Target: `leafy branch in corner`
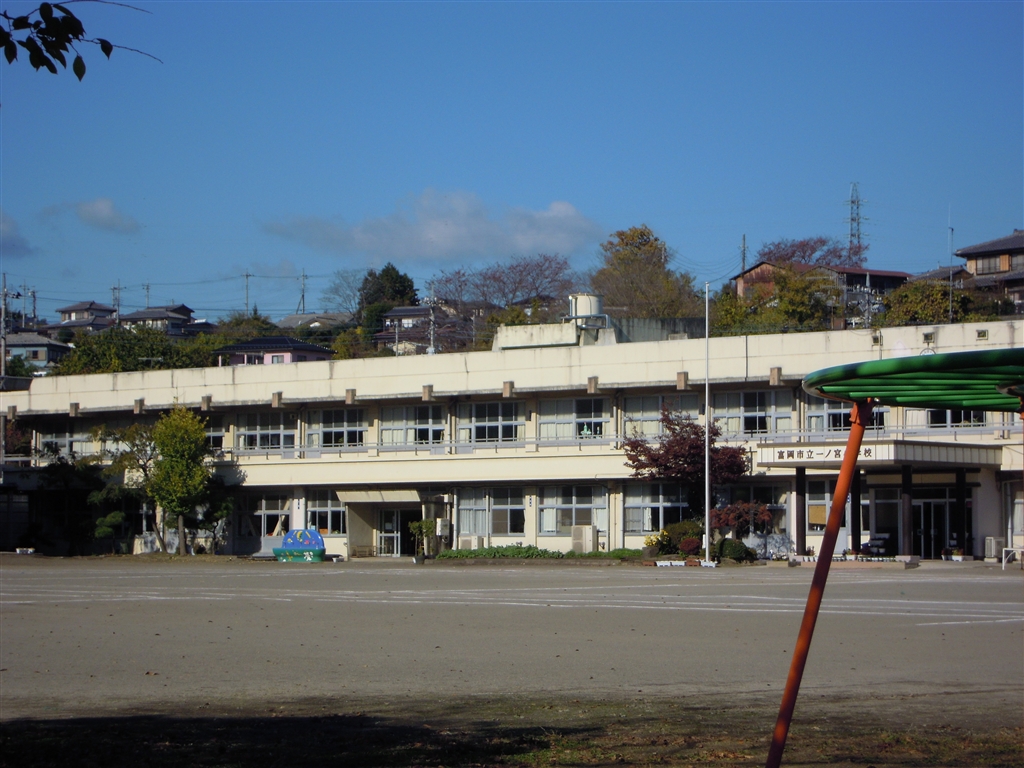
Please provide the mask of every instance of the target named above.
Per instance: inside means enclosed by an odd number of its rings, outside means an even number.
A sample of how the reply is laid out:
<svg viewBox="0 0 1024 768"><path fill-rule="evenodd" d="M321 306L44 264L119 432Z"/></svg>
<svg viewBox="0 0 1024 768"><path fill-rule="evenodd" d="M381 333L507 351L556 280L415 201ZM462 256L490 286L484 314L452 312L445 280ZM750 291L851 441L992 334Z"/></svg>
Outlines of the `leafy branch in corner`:
<svg viewBox="0 0 1024 768"><path fill-rule="evenodd" d="M85 77L86 65L76 45L86 43L99 46L103 54L109 59L114 49L128 50L159 61L157 57L136 49L114 44L104 38L87 38L82 23L67 6L79 2L91 2L117 6L147 13L144 9L110 0L66 0L66 3L43 3L25 15L12 16L5 10L0 10L0 41L7 63L12 64L17 60L19 47L28 52L29 62L36 70L45 69L54 74L58 73L55 61L66 69L68 57L73 53L72 71L80 81Z"/></svg>

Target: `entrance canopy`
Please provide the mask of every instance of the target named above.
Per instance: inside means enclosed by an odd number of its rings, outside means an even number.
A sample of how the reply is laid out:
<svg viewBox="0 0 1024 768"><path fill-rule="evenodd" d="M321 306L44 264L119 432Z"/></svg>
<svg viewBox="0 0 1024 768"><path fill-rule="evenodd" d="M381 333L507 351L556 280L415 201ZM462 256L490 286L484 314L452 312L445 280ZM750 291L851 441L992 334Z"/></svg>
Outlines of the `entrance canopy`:
<svg viewBox="0 0 1024 768"><path fill-rule="evenodd" d="M803 383L804 390L813 395L850 402L867 402L893 406L1021 412L1024 395L1024 349L1017 348L928 355L872 361L822 369L807 376Z"/></svg>

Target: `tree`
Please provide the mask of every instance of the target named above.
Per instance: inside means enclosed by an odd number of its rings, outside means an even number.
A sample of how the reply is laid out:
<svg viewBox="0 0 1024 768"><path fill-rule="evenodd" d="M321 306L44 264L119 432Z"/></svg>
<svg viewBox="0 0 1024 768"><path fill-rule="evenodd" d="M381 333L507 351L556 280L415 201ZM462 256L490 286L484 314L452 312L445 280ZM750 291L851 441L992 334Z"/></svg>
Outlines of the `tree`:
<svg viewBox="0 0 1024 768"><path fill-rule="evenodd" d="M651 480L672 480L687 488L691 514L695 517L703 514L703 504L705 481L705 435L703 426L686 416L666 408L661 411L660 422L663 432L654 441L635 433L623 442L627 465L632 471L633 477ZM721 432L717 425L712 424L709 432L711 481L713 485L724 485L736 481L747 472L747 459L744 451L738 447L714 445Z"/></svg>
<svg viewBox="0 0 1024 768"><path fill-rule="evenodd" d="M77 333L72 340L73 350L58 362L52 371L53 375L67 375L197 367L206 367L214 364L213 350L231 341L223 336L201 334L193 338L174 340L160 330L143 327L114 327L97 333Z"/></svg>
<svg viewBox="0 0 1024 768"><path fill-rule="evenodd" d="M795 240L783 238L773 242L763 243L757 254L758 260L778 265L797 263L823 265L861 267L865 263L868 246L859 244L845 245L838 239L821 236Z"/></svg>
<svg viewBox="0 0 1024 768"><path fill-rule="evenodd" d="M603 265L591 278L591 288L605 297L606 312L621 317L658 318L696 316L703 313L703 303L693 287L693 279L691 275L669 269L672 255L667 245L645 225L613 233L612 237L600 246Z"/></svg>
<svg viewBox="0 0 1024 768"><path fill-rule="evenodd" d="M235 311L230 313L227 318L218 319L218 331L220 335L232 341L238 341L252 339L277 333L279 329L268 316L259 313L258 308L254 305L250 313L242 311Z"/></svg>
<svg viewBox="0 0 1024 768"><path fill-rule="evenodd" d="M392 306L414 306L419 303L416 290L412 278L398 270L390 261L378 272L373 269L368 270L364 277L359 289L358 300L358 309L361 313L368 307L375 304L386 303Z"/></svg>
<svg viewBox="0 0 1024 768"><path fill-rule="evenodd" d="M154 425L142 423L133 423L126 427L109 429L104 426L95 431L95 438L117 447L104 452L111 461L101 472L108 481L107 485L96 493L92 499L94 503L127 497L137 501L141 507L141 513L145 515L149 504L153 499L151 485L154 471L159 455L154 436ZM160 526L154 526L158 546L162 552L168 551Z"/></svg>
<svg viewBox="0 0 1024 768"><path fill-rule="evenodd" d="M5 375L12 377L32 377L39 369L35 366L27 361L23 355L13 355L6 360L5 369Z"/></svg>
<svg viewBox="0 0 1024 768"><path fill-rule="evenodd" d="M949 282L925 280L907 282L883 298L884 312L881 316L876 318L876 324L885 327L925 324L942 324L952 322L964 322L974 318L971 313L973 298L970 292L956 287L952 287L952 302Z"/></svg>
<svg viewBox="0 0 1024 768"><path fill-rule="evenodd" d="M211 471L206 460L209 454L205 429L205 421L184 407L178 406L158 420L153 428L152 437L159 457L154 462L149 488L151 495L163 509L165 522L177 523L179 532L178 555L185 555L185 518L194 514L208 499Z"/></svg>
<svg viewBox="0 0 1024 768"><path fill-rule="evenodd" d="M712 308L712 331L714 335L726 335L740 333L775 333L787 331L801 331L824 330L830 328L833 316L837 309L842 313L840 289L823 270L796 270L792 264L777 266L772 272L772 282L749 284L746 296L739 296L732 287L723 287L714 297Z"/></svg>
<svg viewBox="0 0 1024 768"><path fill-rule="evenodd" d="M558 255L539 254L535 256L513 256L503 262L497 262L470 275L471 294L478 300L506 309L514 305L533 300L543 301L553 298L559 301L561 307L577 284L578 279L566 258Z"/></svg>
<svg viewBox="0 0 1024 768"><path fill-rule="evenodd" d="M348 313L354 316L359 308L360 290L362 273L358 270L338 270L333 273L331 281L321 296L321 300L325 308L330 311Z"/></svg>
<svg viewBox="0 0 1024 768"><path fill-rule="evenodd" d="M80 81L85 77L86 65L76 45L85 43L98 46L104 55L109 59L114 49L129 50L159 61L156 57L142 51L113 44L104 38L87 38L82 22L68 9L68 5L86 0L67 0L63 3L42 3L36 8L23 15L11 16L5 11L0 11L0 42L9 65L17 60L19 47L28 52L29 63L36 70L45 69L54 75L58 73L55 61L67 69L67 58L73 50L75 55L71 68ZM88 0L147 13L143 9L121 3L104 0Z"/></svg>

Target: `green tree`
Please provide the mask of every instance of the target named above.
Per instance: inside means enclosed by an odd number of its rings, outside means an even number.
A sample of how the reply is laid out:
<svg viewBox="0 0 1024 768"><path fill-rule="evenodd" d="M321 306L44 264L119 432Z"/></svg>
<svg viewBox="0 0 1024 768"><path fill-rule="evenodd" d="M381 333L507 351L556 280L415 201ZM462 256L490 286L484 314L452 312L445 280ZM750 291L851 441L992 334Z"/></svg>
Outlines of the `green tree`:
<svg viewBox="0 0 1024 768"><path fill-rule="evenodd" d="M875 326L888 327L923 324L940 324L952 322L963 322L973 319L971 311L974 301L970 292L956 287L950 288L949 283L940 281L920 280L906 283L883 298L884 311L881 316L875 318Z"/></svg>
<svg viewBox="0 0 1024 768"><path fill-rule="evenodd" d="M39 369L35 366L27 361L22 355L14 355L7 359L5 366L5 375L13 377L32 377Z"/></svg>
<svg viewBox="0 0 1024 768"><path fill-rule="evenodd" d="M160 330L142 327L129 328L114 327L104 331L95 333L77 333L73 340L74 350L57 363L53 371L54 375L65 375L124 372L169 367L173 352L173 342Z"/></svg>
<svg viewBox="0 0 1024 768"><path fill-rule="evenodd" d="M365 337L370 337L383 329L383 315L391 309L400 306L416 306L419 302L412 278L398 270L390 261L378 272L373 269L368 270L359 288L357 318Z"/></svg>
<svg viewBox="0 0 1024 768"><path fill-rule="evenodd" d="M151 485L154 471L159 455L154 436L154 425L142 423L134 423L124 427L109 429L104 426L97 429L94 434L97 439L116 447L104 451L110 462L101 471L107 482L106 486L93 494L90 501L97 503L129 499L138 503L141 508L141 514L145 515L149 505L153 500ZM162 531L156 526L155 532L158 545L162 553L167 551Z"/></svg>
<svg viewBox="0 0 1024 768"><path fill-rule="evenodd" d="M842 311L839 289L823 270L797 270L788 265L779 265L772 273L772 283L754 283L748 287L747 295L740 297L732 287L724 287L715 295L712 310L712 335L774 333L788 331L810 331L830 328L833 315Z"/></svg>
<svg viewBox="0 0 1024 768"><path fill-rule="evenodd" d="M670 268L672 255L667 245L645 225L613 233L611 238L601 245L602 266L591 277L591 288L605 297L606 312L622 317L660 318L694 316L703 314L703 302L693 288L693 277L687 273L677 272Z"/></svg>
<svg viewBox="0 0 1024 768"><path fill-rule="evenodd" d="M235 311L229 314L227 318L218 319L218 329L219 335L228 340L229 343L261 337L277 333L279 329L268 316L259 313L258 308L254 305L251 312Z"/></svg>
<svg viewBox="0 0 1024 768"><path fill-rule="evenodd" d="M189 410L179 405L159 419L153 427L152 436L158 455L154 463L149 488L152 497L163 508L165 521L170 524L177 523L179 535L178 554L185 555L185 518L194 515L198 508L207 502L212 472L207 462L209 452L205 430L205 421Z"/></svg>

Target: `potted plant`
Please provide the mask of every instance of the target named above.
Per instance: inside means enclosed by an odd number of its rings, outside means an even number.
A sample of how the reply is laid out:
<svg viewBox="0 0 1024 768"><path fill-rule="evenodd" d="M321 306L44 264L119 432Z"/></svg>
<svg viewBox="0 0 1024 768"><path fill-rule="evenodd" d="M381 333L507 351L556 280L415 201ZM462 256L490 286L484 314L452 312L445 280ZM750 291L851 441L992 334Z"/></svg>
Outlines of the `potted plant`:
<svg viewBox="0 0 1024 768"><path fill-rule="evenodd" d="M963 562L965 558L962 548L953 548L951 556L952 561Z"/></svg>

